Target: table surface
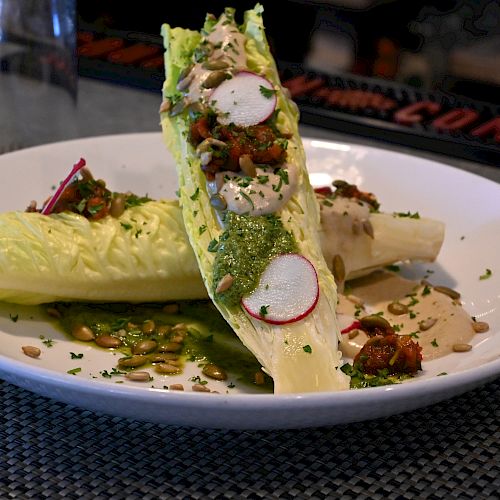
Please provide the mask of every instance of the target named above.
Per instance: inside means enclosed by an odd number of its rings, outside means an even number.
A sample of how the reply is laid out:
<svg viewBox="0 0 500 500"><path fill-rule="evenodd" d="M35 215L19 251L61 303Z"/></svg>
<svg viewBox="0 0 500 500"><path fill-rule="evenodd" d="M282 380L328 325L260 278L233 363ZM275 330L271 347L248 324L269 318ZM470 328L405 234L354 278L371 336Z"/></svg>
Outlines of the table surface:
<svg viewBox="0 0 500 500"><path fill-rule="evenodd" d="M269 431L226 431L176 427L141 422L98 414L60 403L0 381L1 413L0 498L150 499L163 498L368 498L372 499L457 498L497 498L500 490L500 383L498 379L463 395L413 412L361 423L303 430ZM158 109L161 97L155 93L88 79L81 79L76 112L77 138L122 133L160 131ZM500 182L499 168L387 144L386 148L439 161ZM302 135L379 147L381 143L304 125L300 127Z"/></svg>

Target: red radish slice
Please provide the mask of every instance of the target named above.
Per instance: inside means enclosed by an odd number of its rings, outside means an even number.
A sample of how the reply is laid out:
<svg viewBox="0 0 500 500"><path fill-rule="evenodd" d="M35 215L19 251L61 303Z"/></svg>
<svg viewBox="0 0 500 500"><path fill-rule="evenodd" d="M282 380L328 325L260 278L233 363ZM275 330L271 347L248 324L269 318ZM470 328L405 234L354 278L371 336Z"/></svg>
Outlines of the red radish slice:
<svg viewBox="0 0 500 500"><path fill-rule="evenodd" d="M309 260L298 254L283 254L273 258L262 275L258 286L249 296L242 298L242 305L251 316L272 324L284 324L299 321L312 312L319 300L319 285L316 270Z"/></svg>
<svg viewBox="0 0 500 500"><path fill-rule="evenodd" d="M248 126L255 125L264 121L270 117L275 109L277 101L276 92L271 82L263 77L251 72L244 71L237 74L232 78L228 80L224 80L212 93L210 99L218 115L218 121L222 124L226 125L232 123L241 126Z"/></svg>
<svg viewBox="0 0 500 500"><path fill-rule="evenodd" d="M45 215L49 215L66 187L73 179L76 174L86 165L86 161L82 158L73 166L73 167L70 173L63 181L58 188L55 193L50 199L46 206L42 209L41 214Z"/></svg>

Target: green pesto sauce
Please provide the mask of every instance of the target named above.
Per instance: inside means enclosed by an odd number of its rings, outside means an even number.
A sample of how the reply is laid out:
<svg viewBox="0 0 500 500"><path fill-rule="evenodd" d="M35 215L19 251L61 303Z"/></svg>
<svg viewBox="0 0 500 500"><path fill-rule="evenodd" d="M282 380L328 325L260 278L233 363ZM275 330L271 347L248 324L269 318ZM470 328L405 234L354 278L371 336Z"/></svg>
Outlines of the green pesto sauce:
<svg viewBox="0 0 500 500"><path fill-rule="evenodd" d="M261 275L272 258L280 254L297 252L297 246L293 234L285 229L280 218L273 214L261 216L238 215L229 211L225 218L225 229L218 243L213 273L214 282L213 287L215 299L227 306L231 307L239 304L242 297L250 293L257 287ZM234 277L233 285L226 291L219 293L214 292L218 283L227 273Z"/></svg>
<svg viewBox="0 0 500 500"><path fill-rule="evenodd" d="M122 346L115 349L125 356L130 356L132 345L146 339L155 339L160 346L169 342L169 338L156 333L145 335L140 328L146 320L153 320L157 327L164 325L173 326L183 322L188 328L180 358L184 364L194 362L199 369L199 376L206 379L202 372L203 365L213 363L224 369L228 374L227 387L246 385L265 392L273 392L273 383L271 377L265 376L265 383L257 386L255 382L255 373L259 371L261 366L251 352L246 349L210 301L178 301L179 313L170 314L163 311L164 304L130 304L122 303L108 304L58 303L53 305L62 315L58 321L64 332L77 342L70 334L76 324L83 324L91 328L96 335L103 334L116 336L121 329ZM137 328L128 328L129 324L137 325ZM95 344L96 349L102 349Z"/></svg>

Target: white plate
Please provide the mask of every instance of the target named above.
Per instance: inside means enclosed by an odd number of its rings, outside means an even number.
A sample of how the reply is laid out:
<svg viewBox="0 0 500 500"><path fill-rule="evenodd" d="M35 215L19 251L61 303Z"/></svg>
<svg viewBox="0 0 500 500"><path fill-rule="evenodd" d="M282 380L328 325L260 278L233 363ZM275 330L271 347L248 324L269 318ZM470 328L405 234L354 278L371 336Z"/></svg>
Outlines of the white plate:
<svg viewBox="0 0 500 500"><path fill-rule="evenodd" d="M217 428L263 429L308 427L360 421L400 413L441 401L469 390L497 377L500 372L500 266L498 259L500 244L500 185L460 170L427 160L368 147L310 139L304 139L312 181L316 185L326 185L336 178L342 178L378 195L384 211L415 212L447 222L446 237L438 262L423 268L433 268L432 282L460 289L467 312L490 324L490 332L474 336L474 349L468 353L455 353L439 360L424 363L424 371L416 379L404 384L336 393L321 393L293 395L247 394L227 389L225 382L211 384L220 394L167 392L161 388L171 380L156 376L153 384L121 383L100 376L100 371L110 369L116 361L112 353L72 343L42 319L37 309L3 304L0 310L0 376L10 382L37 393L88 409L113 415L161 423ZM106 180L111 189L147 194L153 197L174 197L176 180L173 163L162 142L160 134L149 133L92 138L42 146L0 156L2 179L0 187L0 210L23 210L30 200L43 201L79 158L83 156L94 173ZM40 359L32 359L22 354L20 346L36 343L44 350ZM41 343L40 334L55 341L53 347L47 348ZM487 267L494 272L489 280L478 280ZM68 354L72 352L84 352L84 358L74 361ZM83 370L72 376L66 372L77 366ZM445 371L447 376L436 376Z"/></svg>

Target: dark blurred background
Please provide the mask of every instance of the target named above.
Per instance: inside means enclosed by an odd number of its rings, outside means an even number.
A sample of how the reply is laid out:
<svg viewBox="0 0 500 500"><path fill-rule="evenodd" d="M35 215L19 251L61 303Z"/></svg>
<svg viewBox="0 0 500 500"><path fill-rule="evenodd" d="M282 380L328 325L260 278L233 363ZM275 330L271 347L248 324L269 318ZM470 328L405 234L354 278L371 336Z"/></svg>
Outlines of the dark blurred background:
<svg viewBox="0 0 500 500"><path fill-rule="evenodd" d="M382 141L385 145L398 144L495 165L500 165L500 65L497 59L500 52L500 0L490 0L341 0L319 1L293 0L261 0L267 37L276 60L282 81L299 107L301 123ZM227 5L234 6L239 14L255 5L255 1L157 1L125 2L118 0L81 0L77 3L79 76L104 80L159 93L164 80L163 51L160 30L162 23L199 30L202 26L207 12L219 15Z"/></svg>
<svg viewBox="0 0 500 500"><path fill-rule="evenodd" d="M500 2L488 0L441 0L432 2L417 0L342 0L320 1L292 0L261 0L264 9L264 20L269 41L279 64L300 63L310 68L328 72L343 71L361 75L392 80L419 88L443 90L500 104L500 65L495 57L500 50ZM80 46L93 35L94 41L104 35L124 37L126 49L132 41L160 43L159 34L161 23L166 22L172 25L200 29L207 11L218 15L226 5L235 6L239 12L257 3L243 0L233 1L157 1L125 2L118 0L80 0L77 5ZM103 52L92 57L82 57L80 72L97 78L120 79L122 82L157 89L162 82L149 80L153 68L160 69L161 57L153 60L159 53L145 47L141 57L139 49L124 56L124 66L144 69L144 78L136 71L130 71L130 81L122 80L127 72L98 63L113 61L119 63L117 55L108 58L113 51Z"/></svg>

